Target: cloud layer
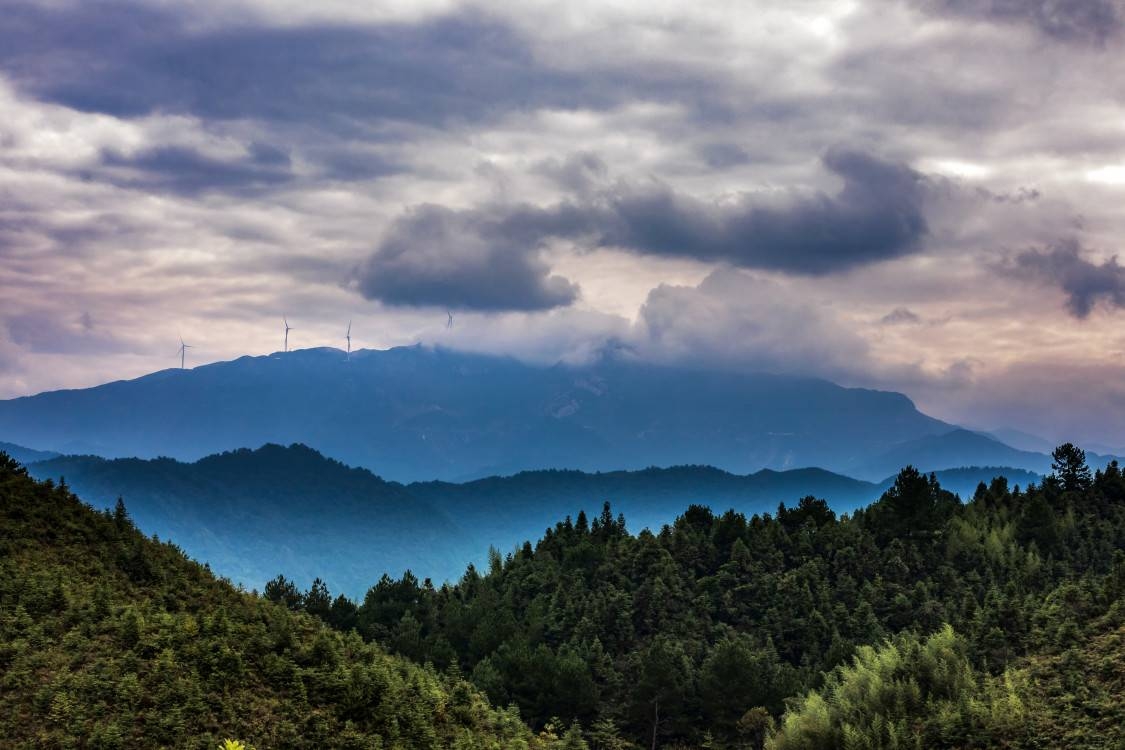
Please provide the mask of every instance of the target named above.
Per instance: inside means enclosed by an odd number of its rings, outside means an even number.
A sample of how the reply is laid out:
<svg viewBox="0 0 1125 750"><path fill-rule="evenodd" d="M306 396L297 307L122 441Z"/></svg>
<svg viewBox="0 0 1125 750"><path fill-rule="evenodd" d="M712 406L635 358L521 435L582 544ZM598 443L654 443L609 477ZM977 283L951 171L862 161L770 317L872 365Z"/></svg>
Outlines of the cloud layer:
<svg viewBox="0 0 1125 750"><path fill-rule="evenodd" d="M365 296L392 304L427 305L484 310L534 310L566 305L577 299L577 288L565 279L551 274L541 257L542 247L552 239L567 239L584 248L616 247L642 254L661 255L797 274L820 275L892 258L918 250L927 229L923 208L923 177L904 165L890 163L860 152L830 151L822 161L844 184L834 195L818 192L764 196L750 192L710 202L679 193L664 183L634 184L621 181L593 193L588 189L589 174L601 174L600 163L586 160L546 168L547 175L579 191L579 197L543 209L526 204L494 205L460 212L428 204L411 210L394 223L385 239L358 274L358 287Z"/></svg>
<svg viewBox="0 0 1125 750"><path fill-rule="evenodd" d="M179 335L194 345L187 363L278 350L281 314L290 316L292 346L339 345L349 319L357 347L430 342L551 362L622 346L648 359L820 375L851 384L903 390L936 415L980 427L1013 426L1125 444L1125 404L1109 381L1125 355L1121 318L1125 281L1116 259L1125 226L1119 207L1125 190L1125 11L1116 0L864 0L854 3L571 3L435 0L377 3L198 0L186 5L154 0L12 0L0 20L0 397L90 384L174 365ZM1070 398L1081 418L1042 414ZM1067 394L1066 372L1084 384L1081 400Z"/></svg>

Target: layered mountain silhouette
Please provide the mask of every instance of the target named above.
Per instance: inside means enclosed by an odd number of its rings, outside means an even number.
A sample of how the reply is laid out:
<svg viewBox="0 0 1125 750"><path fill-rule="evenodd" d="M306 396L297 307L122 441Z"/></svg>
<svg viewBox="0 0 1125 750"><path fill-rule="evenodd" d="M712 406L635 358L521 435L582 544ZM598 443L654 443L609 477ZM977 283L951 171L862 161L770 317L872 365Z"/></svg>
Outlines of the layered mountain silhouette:
<svg viewBox="0 0 1125 750"><path fill-rule="evenodd" d="M468 549L458 545L463 533L440 510L407 493L402 485L384 481L365 470L348 467L303 446L268 445L256 450L242 450L210 456L190 465L170 459L104 459L90 456L62 457L29 465L32 476L62 480L94 505L111 508L120 496L140 529L176 543L194 558L209 563L216 572L258 589L280 572L306 583L318 575L330 575L337 587L361 592L386 571L398 575L418 560L434 571L463 570Z"/></svg>
<svg viewBox="0 0 1125 750"><path fill-rule="evenodd" d="M1001 466L1018 468L1042 474L1049 473L1051 469L1051 457L1044 453L1015 449L987 435L963 429L957 429L938 435L930 435L904 442L856 466L854 472L858 477L887 476L905 465L910 464L927 471L946 468L976 465Z"/></svg>
<svg viewBox="0 0 1125 750"><path fill-rule="evenodd" d="M418 347L356 351L348 358L337 349L314 349L222 362L186 370L175 369L86 389L51 392L0 402L0 438L37 449L118 457L197 459L217 452L270 443L302 443L393 480L461 480L547 468L602 471L705 463L734 473L813 466L878 481L888 472L872 458L888 455L899 446L947 434L956 428L922 413L902 394L844 387L813 378L664 367L609 355L589 365L535 366L507 358ZM965 462L921 468L947 469Z"/></svg>
<svg viewBox="0 0 1125 750"><path fill-rule="evenodd" d="M52 451L35 450L11 443L0 441L0 452L5 453L18 462L22 464L28 464L33 462L46 460L60 456L60 453Z"/></svg>
<svg viewBox="0 0 1125 750"><path fill-rule="evenodd" d="M366 470L348 467L304 446L265 445L261 449L232 451L188 464L169 459L105 459L91 456L59 457L28 466L37 478L61 480L92 504L110 509L121 496L140 529L174 542L196 559L208 562L216 572L255 589L280 572L306 587L316 575L324 578L332 588L358 598L385 573L398 577L406 568L439 582L460 577L468 563L484 565L490 546L506 554L528 539L538 539L556 520L584 511L593 519L608 500L614 513L624 513L629 529L661 528L692 504L707 505L719 513L732 508L747 514L774 512L780 502L791 506L808 494L826 499L837 512L846 512L877 499L893 480L872 483L814 469L734 475L705 465L602 473L547 470L459 483L429 482L406 485L385 481ZM943 486L969 496L977 484L1003 474L1011 483L1026 484L1039 478L1026 472L984 468L938 473Z"/></svg>

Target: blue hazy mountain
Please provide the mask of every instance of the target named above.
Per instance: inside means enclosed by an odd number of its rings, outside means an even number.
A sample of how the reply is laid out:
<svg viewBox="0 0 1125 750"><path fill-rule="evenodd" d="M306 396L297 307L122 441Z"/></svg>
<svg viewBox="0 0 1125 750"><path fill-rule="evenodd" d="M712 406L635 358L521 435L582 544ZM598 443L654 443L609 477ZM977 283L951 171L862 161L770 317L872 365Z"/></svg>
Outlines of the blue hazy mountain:
<svg viewBox="0 0 1125 750"><path fill-rule="evenodd" d="M599 471L706 463L734 473L813 466L848 474L898 445L955 429L922 413L902 394L844 387L813 378L664 367L609 355L587 366L535 366L507 358L408 346L383 351L359 350L348 360L339 349L314 349L222 362L186 370L173 369L86 389L51 392L0 402L0 438L36 448L119 457L170 457L191 461L213 453L267 443L304 443L339 459L396 480L459 480L547 467Z"/></svg>
<svg viewBox="0 0 1125 750"><path fill-rule="evenodd" d="M0 441L0 451L5 453L17 461L25 465L33 462L46 460L60 456L60 452L37 450L28 448L11 443Z"/></svg>
<svg viewBox="0 0 1125 750"><path fill-rule="evenodd" d="M260 591L266 581L281 572L306 584L318 575L330 580L337 589L361 593L385 571L397 576L420 560L435 571L463 570L467 555L478 549L460 545L464 535L443 513L408 493L400 484L386 482L365 470L348 467L303 446L268 445L256 450L241 450L207 457L189 465L170 459L104 459L90 456L62 457L29 465L33 477L64 480L83 499L99 507L112 507L120 495L140 530L174 542L195 559L210 564L216 572Z"/></svg>
<svg viewBox="0 0 1125 750"><path fill-rule="evenodd" d="M774 512L780 502L791 506L808 494L827 500L836 513L848 513L879 498L894 482L894 474L872 483L816 468L777 471L766 469L747 475L737 475L708 466L681 466L640 470L594 473L560 470L522 472L513 476L491 477L462 483L432 482L410 484L408 490L438 508L467 528L486 529L494 536L488 542L504 550L504 541L539 536L547 526L536 529L526 516L549 522L582 509L591 517L599 512L602 502L610 501L614 512L624 513L629 529L658 529L693 504L705 505L719 513L731 508L747 514ZM1003 475L1012 484L1024 485L1042 480L1040 474L1006 467L975 466L935 472L943 487L965 498L971 497L978 484Z"/></svg>
<svg viewBox="0 0 1125 750"><path fill-rule="evenodd" d="M930 435L902 443L858 465L853 473L862 477L884 477L909 463L924 471L932 471L954 467L975 465L1004 466L1022 469L1042 474L1049 473L1051 469L1051 459L1048 454L1016 449L986 435L962 429L958 429L937 435Z"/></svg>
<svg viewBox="0 0 1125 750"><path fill-rule="evenodd" d="M1047 439L1024 431L1010 428L1001 428L993 430L985 431L984 434L1017 449L1048 454L1057 446ZM1094 446L1086 446L1090 450ZM1111 453L1114 451L1098 451Z"/></svg>
<svg viewBox="0 0 1125 750"><path fill-rule="evenodd" d="M574 471L535 471L462 483L429 482L406 485L384 481L367 470L348 467L303 446L268 445L256 450L242 450L211 456L189 465L170 459L106 459L88 456L57 458L29 465L36 478L64 479L75 493L101 507L111 507L120 495L141 530L172 541L222 575L256 589L280 572L306 587L316 575L324 578L333 589L359 598L385 572L397 577L408 566L416 575L440 581L459 578L468 563L483 565L489 546L508 552L527 539L536 539L559 519L583 510L593 518L609 500L614 513L623 512L631 529L660 528L694 503L709 506L719 513L731 508L747 514L774 512L780 502L792 505L808 494L826 499L837 512L845 512L877 499L893 480L871 483L816 469L759 472L741 477L703 465L594 474ZM1005 474L1011 483L1025 485L1039 477L1007 469L966 469L939 473L941 484L968 497L978 483Z"/></svg>
<svg viewBox="0 0 1125 750"><path fill-rule="evenodd" d="M1015 448L989 435L962 429L957 429L936 435L930 435L902 443L853 467L853 475L866 478L883 477L910 463L924 472L939 471L953 467L978 466L998 466L1014 468L1041 475L1051 473L1052 459L1050 454L1053 448L1048 448L1041 452ZM1087 452L1087 460L1092 467L1103 467L1111 460L1120 460L1118 456Z"/></svg>

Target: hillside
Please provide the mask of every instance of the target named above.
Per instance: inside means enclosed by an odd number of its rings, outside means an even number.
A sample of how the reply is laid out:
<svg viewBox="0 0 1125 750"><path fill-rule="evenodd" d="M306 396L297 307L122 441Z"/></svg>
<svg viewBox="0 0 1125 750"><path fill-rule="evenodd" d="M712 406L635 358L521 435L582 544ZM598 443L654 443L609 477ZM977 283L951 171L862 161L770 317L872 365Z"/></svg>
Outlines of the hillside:
<svg viewBox="0 0 1125 750"><path fill-rule="evenodd" d="M0 456L0 705L8 747L216 747L222 738L237 737L262 748L528 748L532 750L624 750L633 746L825 750L840 747L1118 747L1125 680L1125 479L1116 463L1091 475L1075 460L1040 485L1016 492L999 479L964 504L918 472L902 471L877 503L843 520L813 497L763 517L692 507L661 533L629 534L611 510L558 523L541 539L439 588L383 577L358 605L315 586L303 594L280 578L267 586L264 600L234 589L170 545L140 535L122 507L98 513L64 487L33 480L9 458ZM476 690L516 713L492 709Z"/></svg>
<svg viewBox="0 0 1125 750"><path fill-rule="evenodd" d="M79 495L97 507L111 507L122 496L132 517L143 531L174 541L195 559L208 562L216 572L258 590L279 571L307 586L319 574L335 589L358 595L384 572L399 575L410 566L428 576L461 569L481 549L441 510L395 483L386 482L363 469L350 468L305 447L268 445L256 450L241 450L210 456L189 465L169 459L103 459L95 457L63 457L31 465L30 472L38 478L65 479Z"/></svg>
<svg viewBox="0 0 1125 750"><path fill-rule="evenodd" d="M791 504L807 494L825 498L839 514L876 500L891 480L876 485L813 468L737 475L702 466L593 474L574 471L538 471L461 483L429 482L404 485L383 480L364 469L350 468L303 446L266 446L210 456L189 465L169 459L103 459L89 456L61 457L30 465L30 474L43 480L64 478L79 495L100 508L111 508L120 496L141 530L174 541L195 559L207 561L215 572L255 590L280 573L305 588L318 576L333 590L358 598L384 573L399 577L408 567L419 579L456 580L469 562L484 565L490 546L506 551L539 536L559 519L582 510L594 515L607 499L629 518L631 529L661 528L691 504L704 504L719 512L732 508L747 515L773 511L782 502ZM968 498L978 484L1004 474L1012 484L1025 484L1039 477L1012 470L987 468L939 472L939 479Z"/></svg>
<svg viewBox="0 0 1125 750"><path fill-rule="evenodd" d="M214 750L224 738L239 738L259 748L488 748L539 745L513 713L493 710L464 681L421 668L350 635L335 634L311 618L233 589L172 546L144 538L123 514L97 513L61 486L32 481L7 456L0 456L0 720L5 748L194 748Z"/></svg>
<svg viewBox="0 0 1125 750"><path fill-rule="evenodd" d="M608 506L602 514L568 518L510 556L494 555L484 570L469 569L457 584L433 590L410 578L382 580L337 622L416 660L457 666L497 703L514 702L534 727L556 717L603 729L633 743L725 748L769 745L776 748L897 747L1063 747L1071 744L1039 744L1033 720L1055 727L1043 737L1071 737L1087 728L1086 747L1115 747L1123 739L1112 719L1121 713L1120 639L1099 636L1099 618L1115 629L1125 620L1125 478L1116 462L1092 474L1073 449L1058 475L1018 490L999 478L963 504L934 480L905 469L876 503L842 520L822 500L807 498L774 514L749 517L691 506L668 529L632 534ZM1087 658L1100 677L1084 682L1079 667ZM1058 663L1065 678L1047 678Z"/></svg>
<svg viewBox="0 0 1125 750"><path fill-rule="evenodd" d="M314 349L222 362L186 370L166 370L133 380L0 401L0 438L36 448L115 457L173 457L184 461L246 446L301 442L348 463L398 481L467 479L534 469L559 468L600 471L706 463L734 473L815 466L841 472L900 443L948 431L951 426L922 414L902 394L841 387L825 381L803 377L670 368L608 355L588 365L535 366L506 358L415 347L353 352L350 360L336 349Z"/></svg>
<svg viewBox="0 0 1125 750"><path fill-rule="evenodd" d="M1125 564L1111 583L1116 605L1110 611L1061 634L1053 644L1023 661L1020 666L1026 669L1033 705L1037 710L1030 714L1033 735L1039 739L1041 746L1086 750L1121 746L1125 741L1125 601ZM1062 590L1052 597L1056 607L1073 606L1074 590Z"/></svg>

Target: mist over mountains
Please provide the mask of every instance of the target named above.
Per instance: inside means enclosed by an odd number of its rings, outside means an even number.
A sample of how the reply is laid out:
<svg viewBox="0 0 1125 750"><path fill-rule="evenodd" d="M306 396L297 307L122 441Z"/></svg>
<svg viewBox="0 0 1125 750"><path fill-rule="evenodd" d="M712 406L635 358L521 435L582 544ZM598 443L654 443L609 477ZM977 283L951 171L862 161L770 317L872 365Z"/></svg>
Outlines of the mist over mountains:
<svg viewBox="0 0 1125 750"><path fill-rule="evenodd" d="M844 387L813 378L672 368L607 356L589 365L534 366L508 358L417 347L355 351L350 359L336 349L314 349L222 362L186 370L164 370L134 380L0 401L0 436L20 445L72 454L194 460L213 453L269 443L303 443L354 466L362 466L394 481L459 480L545 468L603 471L705 463L735 473L814 466L878 482L889 472L871 460L904 443L950 432L955 427L923 414L902 394Z"/></svg>
<svg viewBox="0 0 1125 750"><path fill-rule="evenodd" d="M29 465L30 474L41 479L64 480L70 488L98 507L111 508L120 495L141 531L172 541L223 576L258 590L279 572L306 587L319 575L334 589L358 598L385 573L398 577L408 568L420 578L457 581L469 563L484 567L490 546L506 554L525 541L535 539L558 520L584 511L592 518L610 501L614 513L624 513L629 529L661 529L694 503L711 507L718 514L732 508L747 515L775 512L780 502L792 506L807 494L826 499L841 514L876 500L891 485L892 477L875 484L814 468L735 475L711 467L692 466L599 473L551 470L528 472L461 483L427 482L407 485L385 481L366 470L346 466L304 446L266 446L210 456L190 464L168 459L106 459L90 456L63 456ZM1002 474L1013 484L1026 485L1040 477L1012 469L976 468L938 473L942 485L968 498L977 484Z"/></svg>
<svg viewBox="0 0 1125 750"><path fill-rule="evenodd" d="M1051 467L1048 453L1013 448L992 436L965 430L923 414L903 394L845 387L815 378L666 367L609 354L588 365L535 366L510 358L417 347L354 351L349 359L341 350L325 348L237 359L185 370L171 369L85 389L49 392L0 402L0 438L33 450L22 458L36 461L50 456L35 451L108 457L173 458L190 462L215 453L268 444L302 444L393 481L460 481L541 469L596 471L638 470L654 466L706 465L734 473L816 467L877 483L909 463L927 472L967 466L1004 466L1045 474ZM1096 464L1110 457L1090 454Z"/></svg>
<svg viewBox="0 0 1125 750"><path fill-rule="evenodd" d="M13 441L6 449L40 478L64 479L84 497L107 508L122 495L141 529L172 540L234 581L257 587L279 572L307 585L318 574L336 588L358 596L384 573L456 580L469 562L484 564L489 546L507 552L567 515L598 514L607 500L633 529L662 527L694 503L753 515L810 495L826 499L839 514L877 500L903 465L937 473L943 485L967 499L978 484L1001 475L1024 486L1050 471L1050 457L930 418L900 394L842 387L816 378L667 368L608 356L586 366L535 366L506 358L408 346L384 351L305 350L158 373L81 390L59 391L0 402L0 437ZM1108 457L1090 454L1091 464L1102 465Z"/></svg>

